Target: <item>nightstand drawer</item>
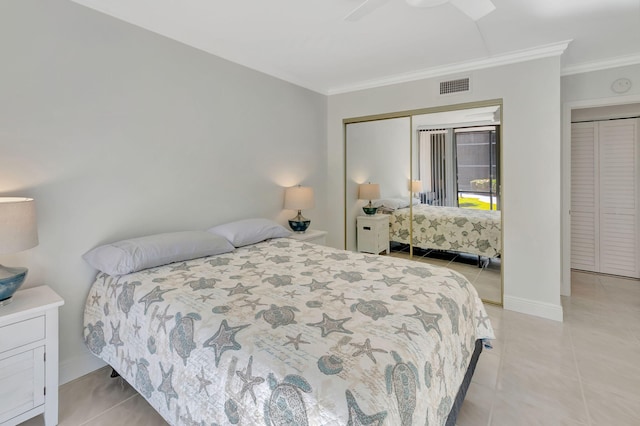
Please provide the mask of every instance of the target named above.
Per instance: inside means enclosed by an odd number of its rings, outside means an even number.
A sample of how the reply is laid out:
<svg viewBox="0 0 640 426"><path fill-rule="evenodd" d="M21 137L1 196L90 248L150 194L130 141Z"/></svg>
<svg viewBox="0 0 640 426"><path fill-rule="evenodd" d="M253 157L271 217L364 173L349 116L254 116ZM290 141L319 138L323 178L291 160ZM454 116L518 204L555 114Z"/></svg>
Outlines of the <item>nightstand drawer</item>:
<svg viewBox="0 0 640 426"><path fill-rule="evenodd" d="M0 328L0 353L12 349L38 341L45 338L45 316L39 316L26 320L6 325Z"/></svg>

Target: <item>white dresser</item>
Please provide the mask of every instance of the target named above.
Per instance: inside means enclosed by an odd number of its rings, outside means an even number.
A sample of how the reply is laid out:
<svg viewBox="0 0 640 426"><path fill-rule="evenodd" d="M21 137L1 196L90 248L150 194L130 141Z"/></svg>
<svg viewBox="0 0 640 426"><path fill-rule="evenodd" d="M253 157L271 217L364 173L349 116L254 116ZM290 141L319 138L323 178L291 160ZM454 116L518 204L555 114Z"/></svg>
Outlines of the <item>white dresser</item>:
<svg viewBox="0 0 640 426"><path fill-rule="evenodd" d="M65 303L53 290L46 286L40 286L16 292L10 305L0 307L0 426L12 426L43 413L46 426L52 426L58 424L58 308Z"/></svg>
<svg viewBox="0 0 640 426"><path fill-rule="evenodd" d="M357 248L358 252L378 254L384 251L388 254L390 249L389 236L389 215L377 214L376 215L360 216L357 217Z"/></svg>

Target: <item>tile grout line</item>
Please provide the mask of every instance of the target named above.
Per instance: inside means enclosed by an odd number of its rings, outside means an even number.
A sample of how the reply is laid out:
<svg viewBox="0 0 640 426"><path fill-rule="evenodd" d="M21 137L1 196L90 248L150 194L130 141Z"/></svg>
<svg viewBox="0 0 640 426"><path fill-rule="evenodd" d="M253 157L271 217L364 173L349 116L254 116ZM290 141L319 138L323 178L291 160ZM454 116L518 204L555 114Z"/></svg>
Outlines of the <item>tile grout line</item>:
<svg viewBox="0 0 640 426"><path fill-rule="evenodd" d="M88 419L80 424L80 426L83 426L88 424L88 423L93 421L105 414L109 412L133 398L137 397L139 395L137 392L120 402L112 406L98 414Z"/></svg>
<svg viewBox="0 0 640 426"><path fill-rule="evenodd" d="M503 340L503 345L499 358L500 356L494 387L494 391L490 409L489 412L489 416L487 426L491 426L493 419L493 413L497 396L498 390L498 385L500 381L502 374L503 365L504 361L504 356L507 346L507 338L508 332L503 328L500 329L504 331Z"/></svg>
<svg viewBox="0 0 640 426"><path fill-rule="evenodd" d="M577 373L578 381L583 402L585 410L587 417L587 425L592 426L593 422L592 421L591 416L585 394L583 381L577 359L575 344L574 342L573 329L570 324L567 323L566 325L569 329L569 336L571 340L571 348L574 361L575 368Z"/></svg>

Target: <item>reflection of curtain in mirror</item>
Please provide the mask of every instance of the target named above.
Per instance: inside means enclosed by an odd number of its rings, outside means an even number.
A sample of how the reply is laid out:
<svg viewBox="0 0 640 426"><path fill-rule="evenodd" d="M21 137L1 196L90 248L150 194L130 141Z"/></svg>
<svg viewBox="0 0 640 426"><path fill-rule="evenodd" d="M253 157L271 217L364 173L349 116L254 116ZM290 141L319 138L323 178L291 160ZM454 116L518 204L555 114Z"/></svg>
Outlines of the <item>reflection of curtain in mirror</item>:
<svg viewBox="0 0 640 426"><path fill-rule="evenodd" d="M447 204L447 168L446 170L447 157L446 140L447 130L443 129L435 130L419 130L419 160L418 164L419 170L419 178L423 183L424 193L421 194L421 201L424 203L443 206Z"/></svg>

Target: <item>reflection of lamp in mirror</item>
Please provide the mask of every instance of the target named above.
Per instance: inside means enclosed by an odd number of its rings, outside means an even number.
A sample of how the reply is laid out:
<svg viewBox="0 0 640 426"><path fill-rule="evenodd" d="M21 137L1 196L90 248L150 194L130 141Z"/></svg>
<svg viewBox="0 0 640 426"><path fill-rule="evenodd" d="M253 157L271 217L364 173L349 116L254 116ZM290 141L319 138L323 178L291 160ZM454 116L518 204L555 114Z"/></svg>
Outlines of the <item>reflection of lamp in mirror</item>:
<svg viewBox="0 0 640 426"><path fill-rule="evenodd" d="M374 215L378 209L372 205L371 200L380 198L380 188L378 184L365 183L367 184L359 184L359 199L364 200L369 200L368 204L363 207L363 211L368 215Z"/></svg>
<svg viewBox="0 0 640 426"><path fill-rule="evenodd" d="M297 215L288 221L292 230L299 233L304 233L310 224L310 220L302 216L301 211L303 209L309 209L315 206L313 189L310 187L303 187L299 185L298 186L287 188L285 192L285 197L284 208L298 211Z"/></svg>
<svg viewBox="0 0 640 426"><path fill-rule="evenodd" d="M411 183L411 190L412 196L419 198L420 198L420 194L422 191L422 181L420 180L412 180Z"/></svg>
<svg viewBox="0 0 640 426"><path fill-rule="evenodd" d="M0 202L0 255L19 252L36 246L38 242L34 199L27 198L1 197ZM0 264L0 306L10 303L15 292L25 280L28 270L23 267L6 267Z"/></svg>

